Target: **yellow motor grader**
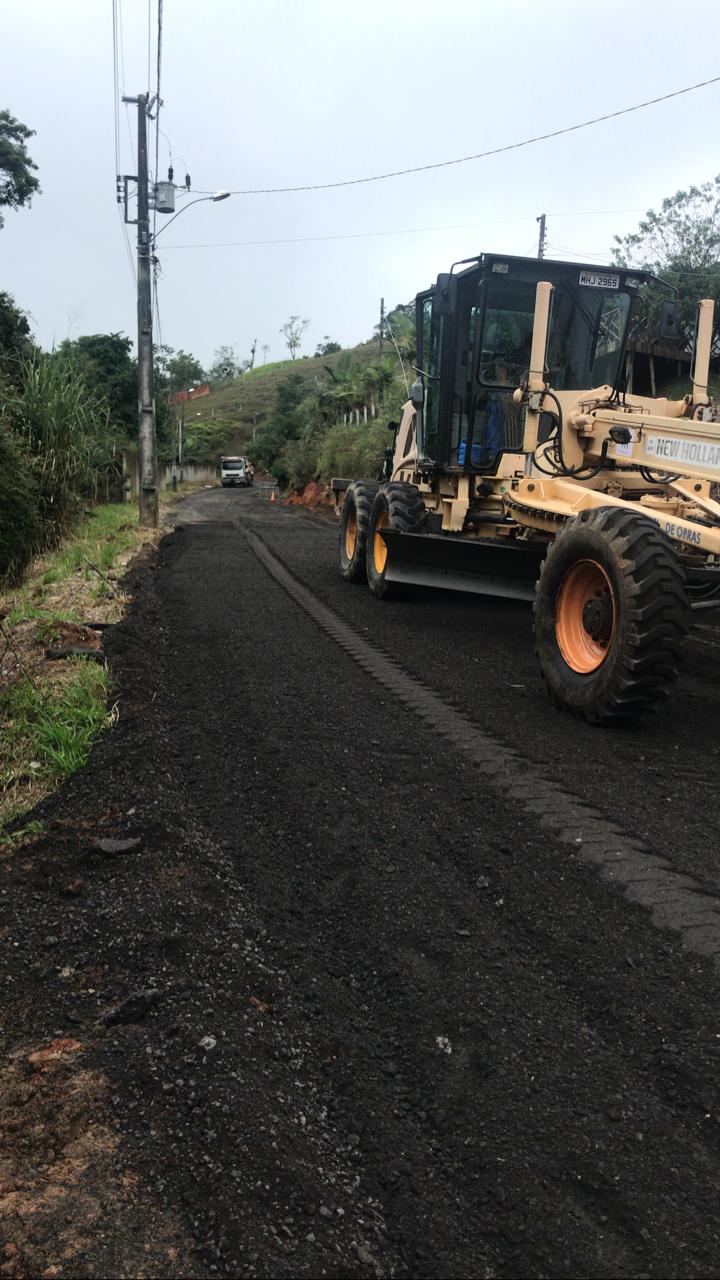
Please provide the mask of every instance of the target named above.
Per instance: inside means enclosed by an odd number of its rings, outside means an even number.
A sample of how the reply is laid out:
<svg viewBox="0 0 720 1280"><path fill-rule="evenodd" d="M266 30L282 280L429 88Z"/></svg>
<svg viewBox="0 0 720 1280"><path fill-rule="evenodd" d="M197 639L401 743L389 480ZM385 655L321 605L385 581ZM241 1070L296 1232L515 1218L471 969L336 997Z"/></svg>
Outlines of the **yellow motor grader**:
<svg viewBox="0 0 720 1280"><path fill-rule="evenodd" d="M485 254L458 264L417 298L417 376L388 450L382 478L333 482L340 519L339 556L341 575L349 582L367 581L373 595L384 600L409 583L533 600L535 647L548 689L555 702L597 724L620 723L652 710L669 691L693 611L720 606L720 504L713 495L720 478L720 424L708 393L713 317L713 301L699 302L689 393L681 400L651 398L626 392L626 349L633 308L647 274L627 269ZM661 303L661 335L670 338L676 323L673 302Z"/></svg>

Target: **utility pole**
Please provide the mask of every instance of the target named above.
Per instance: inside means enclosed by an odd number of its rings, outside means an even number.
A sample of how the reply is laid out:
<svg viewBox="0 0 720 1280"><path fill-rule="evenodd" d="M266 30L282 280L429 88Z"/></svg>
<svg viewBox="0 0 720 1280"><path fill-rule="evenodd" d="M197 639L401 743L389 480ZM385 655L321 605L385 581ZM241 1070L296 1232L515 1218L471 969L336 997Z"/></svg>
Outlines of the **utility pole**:
<svg viewBox="0 0 720 1280"><path fill-rule="evenodd" d="M168 414L171 425L173 446L171 476L171 482L173 491L177 490L177 417L174 403L172 370L169 375L168 408Z"/></svg>
<svg viewBox="0 0 720 1280"><path fill-rule="evenodd" d="M184 481L184 440L185 418L185 402L183 401L181 405L178 432L179 477L181 485Z"/></svg>
<svg viewBox="0 0 720 1280"><path fill-rule="evenodd" d="M124 97L123 101L137 105L138 116L137 231L137 278L139 426L138 443L139 487L139 522L141 526L157 528L159 519L158 502L158 475L154 394L152 304L147 135L148 95L142 93L135 98Z"/></svg>
<svg viewBox="0 0 720 1280"><path fill-rule="evenodd" d="M385 321L384 302L384 298L381 298L380 307L379 343L379 358L382 358L383 349L384 325Z"/></svg>
<svg viewBox="0 0 720 1280"><path fill-rule="evenodd" d="M539 225L538 259L543 259L544 257L546 244L546 215L544 214L536 218Z"/></svg>

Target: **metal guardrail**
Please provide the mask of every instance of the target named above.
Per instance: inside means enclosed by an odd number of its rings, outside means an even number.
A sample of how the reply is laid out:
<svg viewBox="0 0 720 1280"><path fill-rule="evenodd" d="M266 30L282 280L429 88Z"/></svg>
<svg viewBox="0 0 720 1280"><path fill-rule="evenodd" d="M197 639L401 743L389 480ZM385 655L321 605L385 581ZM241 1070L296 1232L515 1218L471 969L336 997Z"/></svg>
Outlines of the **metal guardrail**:
<svg viewBox="0 0 720 1280"><path fill-rule="evenodd" d="M277 501L279 498L279 489L278 485L273 483L269 484L265 483L258 486L260 500L267 501Z"/></svg>

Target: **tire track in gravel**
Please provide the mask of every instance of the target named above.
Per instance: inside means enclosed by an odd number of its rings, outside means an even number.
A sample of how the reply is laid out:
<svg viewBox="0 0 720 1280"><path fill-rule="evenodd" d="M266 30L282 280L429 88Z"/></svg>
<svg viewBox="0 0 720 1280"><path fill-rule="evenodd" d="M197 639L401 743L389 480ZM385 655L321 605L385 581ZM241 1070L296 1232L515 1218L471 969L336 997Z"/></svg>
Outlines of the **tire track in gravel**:
<svg viewBox="0 0 720 1280"><path fill-rule="evenodd" d="M628 901L649 910L654 926L679 933L685 949L720 962L720 898L705 892L697 880L674 869L669 860L654 853L640 840L625 835L619 826L561 786L523 756L486 731L399 665L398 661L361 636L291 573L244 518L240 518L240 527L253 553L280 586L360 667L475 765L479 772L529 816L556 833L560 842L570 847L576 859L597 869L602 880L622 888Z"/></svg>

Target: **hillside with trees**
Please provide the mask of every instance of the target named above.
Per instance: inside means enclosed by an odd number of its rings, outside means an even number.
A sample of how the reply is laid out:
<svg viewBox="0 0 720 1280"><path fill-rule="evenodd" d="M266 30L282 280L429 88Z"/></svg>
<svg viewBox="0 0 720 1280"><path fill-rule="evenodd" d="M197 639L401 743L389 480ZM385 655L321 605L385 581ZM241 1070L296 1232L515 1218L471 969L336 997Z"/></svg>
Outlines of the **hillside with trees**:
<svg viewBox="0 0 720 1280"><path fill-rule="evenodd" d="M216 441L217 453L231 450L248 454L257 467L274 473L282 486L301 487L314 478L327 479L331 475L378 471L388 439L387 423L397 419L408 394L406 378L412 379L411 366L415 356L414 304L402 304L390 312L382 344L379 334L352 348L344 349L327 334L313 356L297 357L297 347L289 360L258 365L230 380L214 381L210 395L192 403L186 418L186 457L196 459L211 440ZM392 330L394 345L387 335Z"/></svg>

